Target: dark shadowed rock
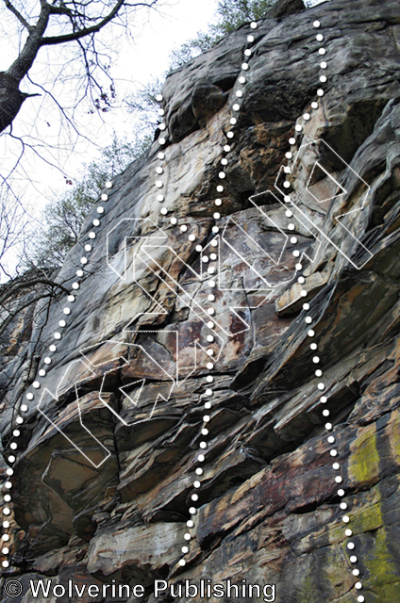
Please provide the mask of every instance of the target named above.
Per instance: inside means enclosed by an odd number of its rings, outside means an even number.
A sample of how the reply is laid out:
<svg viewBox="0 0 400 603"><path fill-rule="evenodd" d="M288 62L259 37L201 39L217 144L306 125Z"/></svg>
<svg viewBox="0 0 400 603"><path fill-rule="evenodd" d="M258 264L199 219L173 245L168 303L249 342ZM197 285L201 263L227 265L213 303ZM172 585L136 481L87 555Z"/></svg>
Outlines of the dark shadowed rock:
<svg viewBox="0 0 400 603"><path fill-rule="evenodd" d="M194 116L201 128L205 127L212 117L221 109L225 102L226 97L223 91L219 86L206 82L199 82L194 85L192 96L192 108Z"/></svg>

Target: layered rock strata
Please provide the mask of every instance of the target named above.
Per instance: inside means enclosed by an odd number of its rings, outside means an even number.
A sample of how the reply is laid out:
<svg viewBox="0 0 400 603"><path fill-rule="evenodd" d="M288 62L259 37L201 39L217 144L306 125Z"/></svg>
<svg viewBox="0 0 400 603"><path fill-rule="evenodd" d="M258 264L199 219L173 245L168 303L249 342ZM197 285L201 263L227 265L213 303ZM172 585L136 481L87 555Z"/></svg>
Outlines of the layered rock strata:
<svg viewBox="0 0 400 603"><path fill-rule="evenodd" d="M113 581L144 586L143 600L154 603L154 580L198 583L202 579L276 585L276 600L287 603L355 603L358 595L340 503L346 503L366 603L396 603L400 586L399 514L400 418L399 412L400 146L400 13L397 0L334 0L304 11L298 2L280 2L254 32L246 25L220 42L217 46L168 76L163 91L167 138L164 160L158 159L160 131L149 151L113 181L74 302L59 298L45 314L39 307L11 326L2 366L1 440L7 460L19 407L26 404L13 474L10 566L3 571L3 601L11 601L4 588L9 579L19 579L26 589L30 579L52 578L53 583L109 584ZM57 278L72 290L96 212L92 214ZM62 332L38 391L27 377L33 356L46 357L55 332ZM310 108L320 85L315 20L319 18L327 55L327 81L317 109ZM249 33L255 37L245 87L238 80ZM187 520L195 520L185 567L179 566ZM245 90L232 142L227 137L239 88ZM189 515L196 468L203 468L195 515ZM227 142L231 147L221 194L216 193ZM204 463L197 462L203 428L209 429ZM290 202L284 198L282 165L289 166ZM210 305L215 309L213 342L204 315ZM163 181L164 203L157 201L157 180ZM33 596L27 592L14 600L28 602ZM204 401L211 400L206 427ZM298 282L300 261L305 282ZM219 263L209 259L218 250ZM314 375L320 366L324 377Z"/></svg>

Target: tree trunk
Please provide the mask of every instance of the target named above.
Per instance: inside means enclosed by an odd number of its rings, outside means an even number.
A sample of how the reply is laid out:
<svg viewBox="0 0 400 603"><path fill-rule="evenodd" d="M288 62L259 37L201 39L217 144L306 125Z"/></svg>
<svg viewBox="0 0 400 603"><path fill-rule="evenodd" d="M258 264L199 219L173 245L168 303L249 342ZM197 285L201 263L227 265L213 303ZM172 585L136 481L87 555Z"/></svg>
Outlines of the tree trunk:
<svg viewBox="0 0 400 603"><path fill-rule="evenodd" d="M7 126L11 124L18 112L22 103L20 92L18 87L19 83L15 78L4 72L0 72L0 132L4 130Z"/></svg>
<svg viewBox="0 0 400 603"><path fill-rule="evenodd" d="M17 115L24 100L31 96L38 96L21 92L19 89L20 82L26 76L34 61L41 46L42 37L47 27L50 13L50 7L44 2L40 15L36 24L30 31L25 43L18 57L9 68L6 72L0 72L0 132L4 131L13 121Z"/></svg>

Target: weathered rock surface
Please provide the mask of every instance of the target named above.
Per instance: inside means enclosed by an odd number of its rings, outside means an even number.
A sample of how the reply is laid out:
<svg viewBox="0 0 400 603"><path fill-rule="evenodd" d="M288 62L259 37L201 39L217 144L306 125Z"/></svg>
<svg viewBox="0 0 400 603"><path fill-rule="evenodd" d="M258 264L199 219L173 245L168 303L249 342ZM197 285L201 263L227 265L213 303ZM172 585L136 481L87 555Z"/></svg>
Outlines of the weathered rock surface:
<svg viewBox="0 0 400 603"><path fill-rule="evenodd" d="M11 561L1 582L52 577L54 582L143 584L146 602L156 601L151 588L155 579L198 582L202 579L276 585L276 601L288 603L355 603L358 595L353 567L359 568L366 602L397 603L400 586L400 415L400 303L400 82L400 12L397 0L334 0L304 11L299 2L278 2L255 32L245 26L167 78L164 89L167 135L164 161L158 160L159 142L114 181L99 228L92 225L95 213L88 218L79 244L71 252L57 278L71 289L79 281L76 301L55 300L48 315L38 307L11 326L2 366L1 433L5 459L9 458L11 441L19 441L12 480ZM319 18L327 52L327 81L318 109L310 110L320 85L315 20ZM39 390L33 387L32 364L56 343ZM248 33L256 36L245 86L238 81ZM97 234L82 278L75 277L91 230ZM290 165L290 201L284 201L282 165ZM29 405L17 439L12 434L21 404ZM185 567L178 565L186 531L192 535ZM345 528L351 527L358 563L352 566ZM232 112L238 116L233 142L227 138ZM215 197L221 197L219 232L215 232ZM239 88L244 92L239 114L233 109ZM204 463L197 460L201 441L207 440ZM209 306L215 308L214 329L207 327ZM227 165L221 164L227 142L232 146ZM164 204L157 202L159 178L163 183ZM224 170L223 191L217 196L218 174ZM342 502L346 502L349 526L343 521ZM27 592L14 600L28 602L33 597ZM305 282L298 282L300 261ZM217 277L206 271L214 265Z"/></svg>

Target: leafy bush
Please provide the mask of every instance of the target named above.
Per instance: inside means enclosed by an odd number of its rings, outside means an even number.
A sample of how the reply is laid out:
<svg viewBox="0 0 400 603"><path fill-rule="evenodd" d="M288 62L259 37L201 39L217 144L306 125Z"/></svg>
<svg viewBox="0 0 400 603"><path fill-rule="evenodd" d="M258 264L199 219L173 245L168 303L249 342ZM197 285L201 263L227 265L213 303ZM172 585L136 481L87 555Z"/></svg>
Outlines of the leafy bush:
<svg viewBox="0 0 400 603"><path fill-rule="evenodd" d="M219 0L216 12L217 22L209 26L209 32L198 32L197 36L183 44L179 49L172 51L170 57L171 61L170 68L173 69L178 68L193 58L210 49L221 39L226 35L236 30L242 25L265 17L268 11L277 0Z"/></svg>

